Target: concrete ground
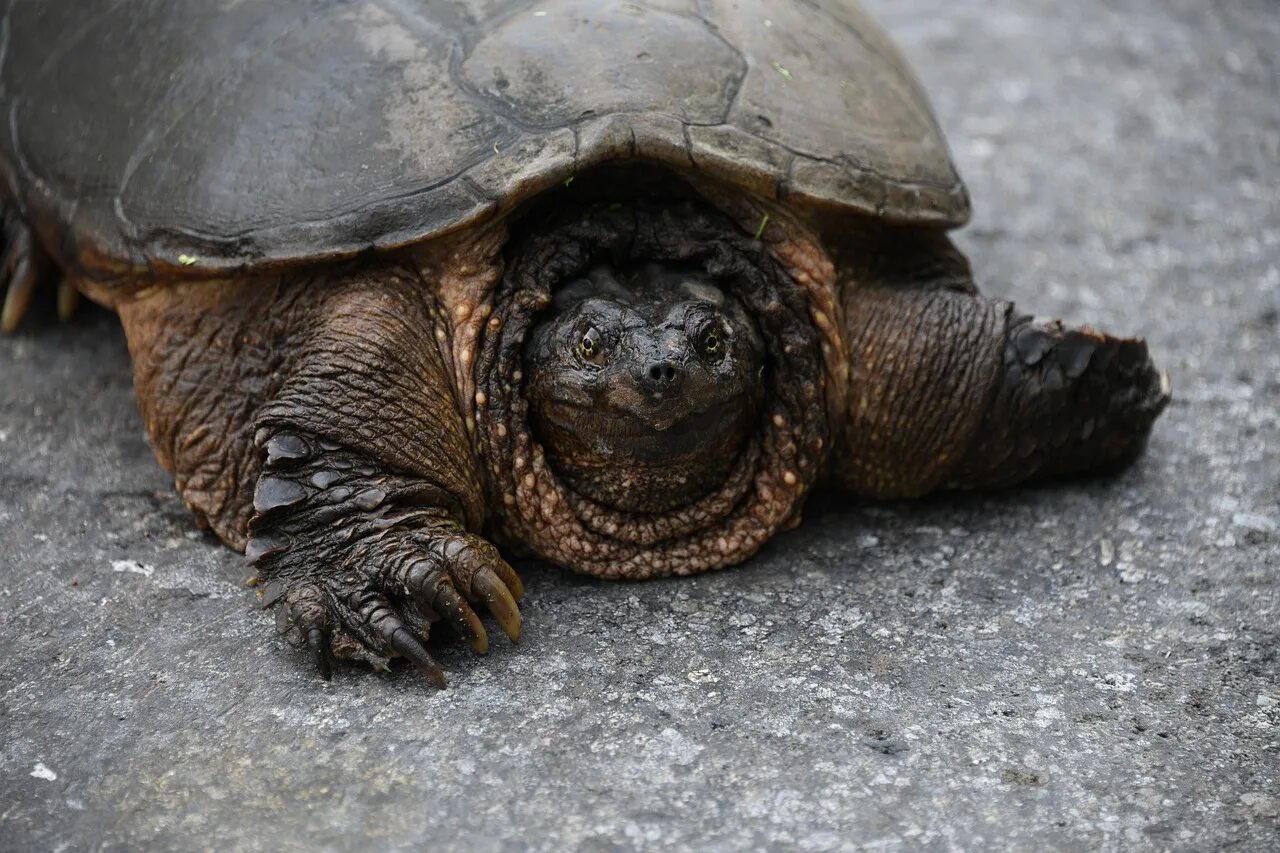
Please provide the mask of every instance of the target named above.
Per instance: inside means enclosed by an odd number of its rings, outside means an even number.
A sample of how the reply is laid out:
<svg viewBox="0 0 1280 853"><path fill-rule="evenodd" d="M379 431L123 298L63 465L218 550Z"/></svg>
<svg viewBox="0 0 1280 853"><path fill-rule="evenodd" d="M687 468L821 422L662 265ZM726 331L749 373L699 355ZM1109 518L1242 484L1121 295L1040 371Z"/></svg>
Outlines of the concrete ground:
<svg viewBox="0 0 1280 853"><path fill-rule="evenodd" d="M328 685L276 638L238 558L195 530L147 446L132 397L127 352L113 317L88 311L66 329L41 316L0 348L0 849L586 849L1280 849L1280 70L1280 16L1271 0L1211 4L1196 0L873 0L928 87L976 202L975 223L960 236L989 292L1011 295L1034 311L1144 333L1172 376L1176 395L1138 466L1114 480L885 506L819 498L804 524L745 567L694 579L618 586L527 565L526 641L479 659L451 647L440 652L453 686L441 694L404 669L382 676L346 668Z"/></svg>

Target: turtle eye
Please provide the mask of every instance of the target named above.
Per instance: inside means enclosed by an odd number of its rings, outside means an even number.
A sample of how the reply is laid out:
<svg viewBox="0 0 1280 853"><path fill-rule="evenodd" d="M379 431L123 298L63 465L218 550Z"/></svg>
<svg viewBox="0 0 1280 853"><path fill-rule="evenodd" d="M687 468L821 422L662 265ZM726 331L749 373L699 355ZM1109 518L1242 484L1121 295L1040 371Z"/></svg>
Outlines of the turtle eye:
<svg viewBox="0 0 1280 853"><path fill-rule="evenodd" d="M602 357L604 348L603 343L597 330L593 327L589 327L581 336L576 347L578 355L585 361L596 362Z"/></svg>
<svg viewBox="0 0 1280 853"><path fill-rule="evenodd" d="M724 342L722 334L719 329L712 327L704 332L701 339L701 346L703 354L709 357L717 357L722 354L724 347Z"/></svg>

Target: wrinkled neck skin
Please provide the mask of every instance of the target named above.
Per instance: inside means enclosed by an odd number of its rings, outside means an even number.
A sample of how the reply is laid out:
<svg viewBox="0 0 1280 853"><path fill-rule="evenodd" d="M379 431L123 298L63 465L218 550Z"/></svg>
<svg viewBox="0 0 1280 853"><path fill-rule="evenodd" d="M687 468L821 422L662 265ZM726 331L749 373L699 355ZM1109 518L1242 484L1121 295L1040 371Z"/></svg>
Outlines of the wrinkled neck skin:
<svg viewBox="0 0 1280 853"><path fill-rule="evenodd" d="M551 308L539 315L524 345L525 395L530 405L531 425L553 471L578 493L620 511L657 513L689 505L724 484L751 436L759 411L765 359L764 343L740 301L695 267L652 263L621 270L605 263L556 290Z"/></svg>
<svg viewBox="0 0 1280 853"><path fill-rule="evenodd" d="M775 209L761 236L754 235L765 212L755 201L715 199L716 203L657 199L558 205L439 246L418 260L427 277L441 282L442 309L452 320L447 348L458 395L487 478L490 535L501 544L577 571L620 580L693 573L743 562L776 533L796 524L803 500L818 477L831 435L833 373L847 357L837 335L833 269L814 236ZM712 320L734 340L713 364L692 362ZM600 310L617 322L571 359L568 352ZM618 360L587 371L578 355L593 356L610 333Z"/></svg>

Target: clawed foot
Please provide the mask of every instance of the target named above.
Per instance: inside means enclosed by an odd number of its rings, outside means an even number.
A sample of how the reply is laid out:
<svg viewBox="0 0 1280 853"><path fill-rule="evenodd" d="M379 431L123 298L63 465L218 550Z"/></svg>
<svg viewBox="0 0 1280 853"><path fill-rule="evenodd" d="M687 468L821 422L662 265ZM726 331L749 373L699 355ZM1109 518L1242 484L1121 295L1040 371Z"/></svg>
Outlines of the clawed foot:
<svg viewBox="0 0 1280 853"><path fill-rule="evenodd" d="M0 203L0 290L4 295L3 308L0 312L0 331L6 334L14 332L28 309L39 286L51 278L52 264L36 244L28 227L11 205ZM63 280L58 283L58 316L64 321L69 320L78 304L79 292L68 282Z"/></svg>
<svg viewBox="0 0 1280 853"><path fill-rule="evenodd" d="M477 653L487 653L490 639L476 609L482 604L514 643L521 637L521 616L516 602L524 595L520 579L489 542L462 529L447 511L433 506L422 485L391 474L380 474L374 465L347 450L292 433L258 437L268 461L258 484L247 556L265 582L263 604L275 610L278 630L296 645L310 648L322 677L330 679L334 658L361 659L382 670L393 657L405 657L438 686L445 686L445 676L424 646L431 623L444 622Z"/></svg>

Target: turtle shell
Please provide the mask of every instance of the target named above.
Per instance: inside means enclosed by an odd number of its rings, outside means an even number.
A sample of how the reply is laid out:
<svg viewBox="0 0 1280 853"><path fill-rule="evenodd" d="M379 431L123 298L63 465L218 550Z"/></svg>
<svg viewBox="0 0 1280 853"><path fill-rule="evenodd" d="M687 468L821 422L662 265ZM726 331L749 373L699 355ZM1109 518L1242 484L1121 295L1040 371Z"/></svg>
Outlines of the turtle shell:
<svg viewBox="0 0 1280 853"><path fill-rule="evenodd" d="M94 279L202 274L312 262L410 245L493 217L599 163L640 157L786 203L798 211L851 211L895 222L950 227L968 219L968 199L924 95L886 36L855 3L814 0L369 0L156 0L47 3L0 0L0 96L7 122L0 134L0 175L26 216L63 263Z"/></svg>

